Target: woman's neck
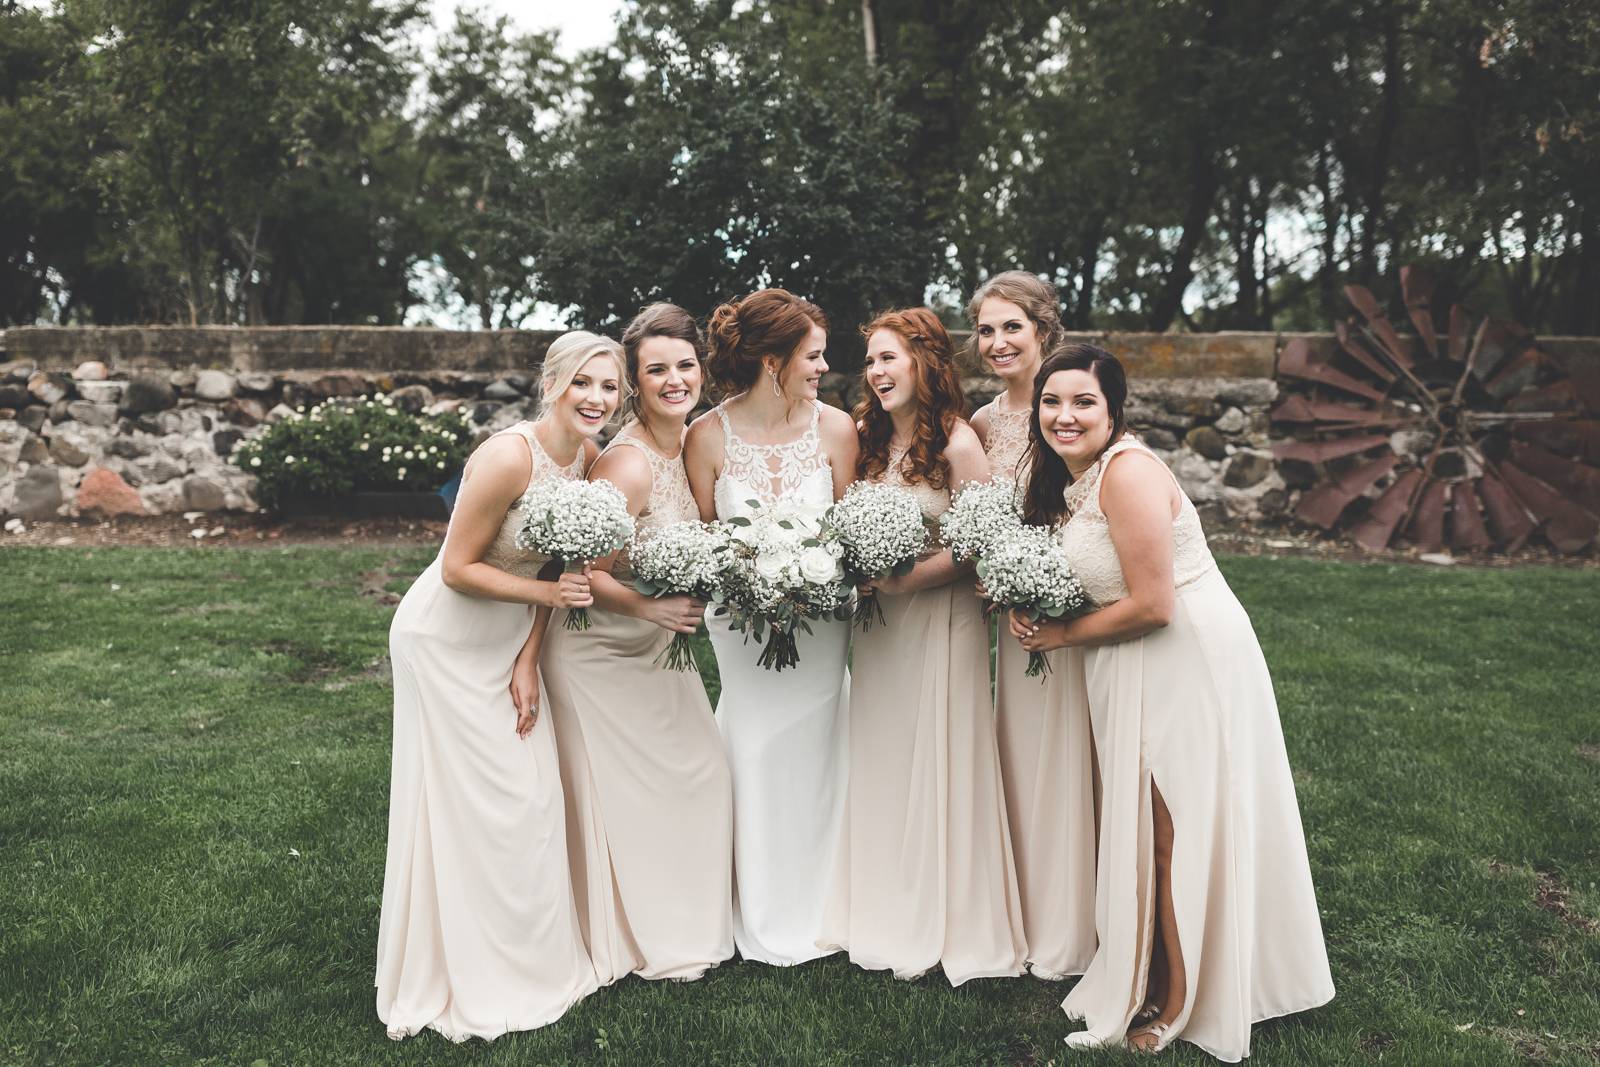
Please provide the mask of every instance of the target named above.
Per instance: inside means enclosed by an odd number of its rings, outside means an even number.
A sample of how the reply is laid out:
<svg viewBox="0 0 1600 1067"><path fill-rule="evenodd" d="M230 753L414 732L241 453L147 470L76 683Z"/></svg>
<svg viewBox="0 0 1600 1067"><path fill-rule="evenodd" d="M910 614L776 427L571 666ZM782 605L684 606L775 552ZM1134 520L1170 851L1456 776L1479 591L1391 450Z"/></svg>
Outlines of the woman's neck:
<svg viewBox="0 0 1600 1067"><path fill-rule="evenodd" d="M1031 407L1032 399L1033 381L1038 369L1037 363L1029 373L1019 375L1007 380L1006 387L1003 397L1003 410L1007 412L1015 412L1027 410Z"/></svg>
<svg viewBox="0 0 1600 1067"><path fill-rule="evenodd" d="M670 460L681 454L685 419L673 416L652 418L641 412L637 420L638 429L635 433L659 454Z"/></svg>
<svg viewBox="0 0 1600 1067"><path fill-rule="evenodd" d="M567 466L576 460L583 448L585 436L569 426L564 425L553 418L544 417L534 423L534 432L546 454L560 466Z"/></svg>
<svg viewBox="0 0 1600 1067"><path fill-rule="evenodd" d="M891 440L891 448L898 447L909 447L909 443L914 439L917 423L920 416L920 408L914 405L905 405L889 413L893 429Z"/></svg>
<svg viewBox="0 0 1600 1067"><path fill-rule="evenodd" d="M758 379L738 400L751 421L764 428L773 429L789 425L794 413L802 403L776 393L771 386L769 378Z"/></svg>

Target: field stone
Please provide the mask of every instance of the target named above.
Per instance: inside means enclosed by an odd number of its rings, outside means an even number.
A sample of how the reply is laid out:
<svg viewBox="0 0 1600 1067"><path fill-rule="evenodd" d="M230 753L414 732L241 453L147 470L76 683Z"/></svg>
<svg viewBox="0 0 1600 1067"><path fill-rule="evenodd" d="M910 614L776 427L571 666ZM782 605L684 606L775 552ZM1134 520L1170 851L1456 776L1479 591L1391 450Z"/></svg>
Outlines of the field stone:
<svg viewBox="0 0 1600 1067"><path fill-rule="evenodd" d="M221 402L232 398L237 390L237 384L233 376L221 370L206 369L198 373L195 386L195 393L198 398L212 402Z"/></svg>
<svg viewBox="0 0 1600 1067"><path fill-rule="evenodd" d="M1224 459L1227 455L1226 443L1216 429L1209 426L1199 426L1189 430L1184 439L1189 448L1207 459L1214 460Z"/></svg>
<svg viewBox="0 0 1600 1067"><path fill-rule="evenodd" d="M37 368L35 363L30 360L15 360L0 363L0 382L12 382L25 384Z"/></svg>
<svg viewBox="0 0 1600 1067"><path fill-rule="evenodd" d="M15 422L2 422L0 426L0 461L12 464L18 462L23 447L29 439L37 439L26 429Z"/></svg>
<svg viewBox="0 0 1600 1067"><path fill-rule="evenodd" d="M192 368L185 367L173 371L168 374L166 380L174 390L188 391L193 389L197 379L197 372Z"/></svg>
<svg viewBox="0 0 1600 1067"><path fill-rule="evenodd" d="M154 442L150 434L136 431L120 434L111 441L110 452L114 455L122 458L135 459L148 455L154 450Z"/></svg>
<svg viewBox="0 0 1600 1067"><path fill-rule="evenodd" d="M105 515L144 514L145 508L139 493L114 471L101 467L90 471L79 485L75 499L75 503L80 513L97 513Z"/></svg>
<svg viewBox="0 0 1600 1067"><path fill-rule="evenodd" d="M183 480L183 492L185 503L190 510L213 511L225 509L226 504L226 493L223 485L205 476L191 475Z"/></svg>
<svg viewBox="0 0 1600 1067"><path fill-rule="evenodd" d="M71 380L64 375L56 372L36 371L28 380L27 389L38 402L48 405L64 399L70 399L73 394Z"/></svg>
<svg viewBox="0 0 1600 1067"><path fill-rule="evenodd" d="M68 432L55 435L51 440L48 451L50 456L57 462L67 467L80 467L91 459L90 448L80 435Z"/></svg>
<svg viewBox="0 0 1600 1067"><path fill-rule="evenodd" d="M1138 430L1137 435L1148 447L1161 451L1174 451L1180 446L1177 436L1169 430L1158 427L1150 427Z"/></svg>
<svg viewBox="0 0 1600 1067"><path fill-rule="evenodd" d="M121 401L126 383L109 381L83 381L77 383L77 391L83 399L91 402L116 404Z"/></svg>
<svg viewBox="0 0 1600 1067"><path fill-rule="evenodd" d="M471 421L480 425L490 422L503 406L500 402L489 401L482 401L473 406L470 416Z"/></svg>
<svg viewBox="0 0 1600 1067"><path fill-rule="evenodd" d="M173 408L176 404L177 398L174 386L168 381L156 375L142 374L129 381L122 400L122 409L134 415L162 411Z"/></svg>
<svg viewBox="0 0 1600 1067"><path fill-rule="evenodd" d="M237 384L240 390L247 393L259 394L274 391L277 386L276 380L271 374L263 372L244 372L237 377Z"/></svg>
<svg viewBox="0 0 1600 1067"><path fill-rule="evenodd" d="M105 363L97 360L91 360L80 363L71 376L79 382L90 381L105 381L109 376L109 369Z"/></svg>
<svg viewBox="0 0 1600 1067"><path fill-rule="evenodd" d="M20 410L33 402L34 398L24 383L0 383L0 406Z"/></svg>
<svg viewBox="0 0 1600 1067"><path fill-rule="evenodd" d="M1282 514L1287 510L1288 502L1288 495L1283 489L1272 489L1262 495L1257 502L1260 511L1263 516L1277 516Z"/></svg>
<svg viewBox="0 0 1600 1067"><path fill-rule="evenodd" d="M137 461L136 465L147 483L162 483L183 477L187 472L187 467L165 453L157 453Z"/></svg>
<svg viewBox="0 0 1600 1067"><path fill-rule="evenodd" d="M22 462L33 464L48 462L50 457L48 445L42 437L34 436L23 443L18 459Z"/></svg>
<svg viewBox="0 0 1600 1067"><path fill-rule="evenodd" d="M1215 472L1207 461L1194 452L1179 452L1172 460L1169 465L1186 493L1196 503L1213 500L1218 496Z"/></svg>
<svg viewBox="0 0 1600 1067"><path fill-rule="evenodd" d="M1220 403L1242 408L1263 408L1273 403L1277 398L1279 391L1277 382L1271 379L1246 378L1226 380L1216 388L1216 398Z"/></svg>
<svg viewBox="0 0 1600 1067"><path fill-rule="evenodd" d="M267 413L266 421L270 423L276 423L288 418L292 418L296 413L293 408L286 404L280 403Z"/></svg>
<svg viewBox="0 0 1600 1067"><path fill-rule="evenodd" d="M389 396L396 407L411 414L418 414L434 403L434 393L425 385L416 384L402 387L393 391Z"/></svg>
<svg viewBox="0 0 1600 1067"><path fill-rule="evenodd" d="M41 464L32 466L16 483L13 511L25 518L39 519L55 517L63 501L59 473L54 467Z"/></svg>
<svg viewBox="0 0 1600 1067"><path fill-rule="evenodd" d="M218 456L225 458L231 455L235 445L244 439L244 433L234 429L216 431L212 436L212 442L214 450Z"/></svg>
<svg viewBox="0 0 1600 1067"><path fill-rule="evenodd" d="M247 428L256 426L266 419L267 413L265 406L260 400L252 397L237 397L227 402L222 409L222 416L236 425Z"/></svg>
<svg viewBox="0 0 1600 1067"><path fill-rule="evenodd" d="M1248 420L1242 411L1236 407L1230 407L1219 416L1214 425L1218 431L1227 434L1236 434L1246 429L1248 425Z"/></svg>
<svg viewBox="0 0 1600 1067"><path fill-rule="evenodd" d="M1234 488L1246 488L1259 484L1271 474L1275 464L1274 458L1268 453L1241 451L1231 457L1224 474L1224 485Z"/></svg>
<svg viewBox="0 0 1600 1067"><path fill-rule="evenodd" d="M486 400L510 401L520 399L523 394L502 378L494 382L484 389L481 395Z"/></svg>
<svg viewBox="0 0 1600 1067"><path fill-rule="evenodd" d="M76 421L90 427L109 428L115 426L118 420L118 408L116 404L97 403L85 400L67 401L65 414L68 420Z"/></svg>
<svg viewBox="0 0 1600 1067"><path fill-rule="evenodd" d="M163 483L146 485L139 489L139 494L147 512L153 514L162 514L182 511L187 507L183 484L177 481L168 481Z"/></svg>
<svg viewBox="0 0 1600 1067"><path fill-rule="evenodd" d="M29 430L36 433L42 429L48 418L48 409L43 406L35 405L22 409L17 416L17 422Z"/></svg>

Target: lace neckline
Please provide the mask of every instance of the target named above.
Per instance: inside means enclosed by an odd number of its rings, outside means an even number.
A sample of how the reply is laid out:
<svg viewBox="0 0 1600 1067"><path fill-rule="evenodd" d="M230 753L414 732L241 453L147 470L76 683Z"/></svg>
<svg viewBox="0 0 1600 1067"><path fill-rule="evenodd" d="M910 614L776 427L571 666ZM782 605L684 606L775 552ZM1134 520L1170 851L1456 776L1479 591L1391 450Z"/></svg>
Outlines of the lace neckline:
<svg viewBox="0 0 1600 1067"><path fill-rule="evenodd" d="M750 442L739 436L734 430L726 408L729 401L725 401L714 408L717 413L726 438L730 442L736 442L741 449L752 451L767 455L781 454L781 450L788 449L815 440L820 418L820 401L813 401L808 426L796 440L774 444L758 444Z"/></svg>
<svg viewBox="0 0 1600 1067"><path fill-rule="evenodd" d="M559 463L545 448L536 431L537 422L525 421L516 424L510 428L510 432L515 432L526 438L535 451L535 468L539 465L538 461L542 458L544 462L554 469L567 473L576 469L581 477L585 450L581 443L573 460L565 464Z"/></svg>

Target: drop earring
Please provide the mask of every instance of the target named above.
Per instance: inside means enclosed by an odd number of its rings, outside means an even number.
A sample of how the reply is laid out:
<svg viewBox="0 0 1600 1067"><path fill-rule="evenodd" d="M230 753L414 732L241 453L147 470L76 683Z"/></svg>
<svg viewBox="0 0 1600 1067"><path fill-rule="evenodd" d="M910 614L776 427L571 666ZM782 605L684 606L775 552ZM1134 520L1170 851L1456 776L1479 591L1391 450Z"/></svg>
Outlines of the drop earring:
<svg viewBox="0 0 1600 1067"><path fill-rule="evenodd" d="M782 400L784 395L778 381L778 377L775 371L769 370L769 376L775 396Z"/></svg>

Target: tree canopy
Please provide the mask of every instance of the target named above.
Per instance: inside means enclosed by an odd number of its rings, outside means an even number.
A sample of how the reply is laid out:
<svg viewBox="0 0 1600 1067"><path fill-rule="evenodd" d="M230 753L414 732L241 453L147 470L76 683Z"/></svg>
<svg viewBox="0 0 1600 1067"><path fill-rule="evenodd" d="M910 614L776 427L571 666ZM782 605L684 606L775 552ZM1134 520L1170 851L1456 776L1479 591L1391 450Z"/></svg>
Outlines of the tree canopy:
<svg viewBox="0 0 1600 1067"><path fill-rule="evenodd" d="M570 57L554 38L464 9L423 49L426 10L418 0L58 0L49 9L0 0L0 322L378 323L427 320L448 304L481 328L519 326L542 306L578 325L610 330L648 300L672 299L698 312L763 284L783 285L818 301L844 331L885 305L932 301L951 314L982 277L1018 266L1051 279L1075 328L1255 329L1320 327L1340 309L1339 286L1352 279L1391 293L1399 266L1422 261L1458 296L1547 332L1600 334L1600 7L1529 0L1184 0L1145 6L1110 0L632 0L607 47Z"/></svg>

